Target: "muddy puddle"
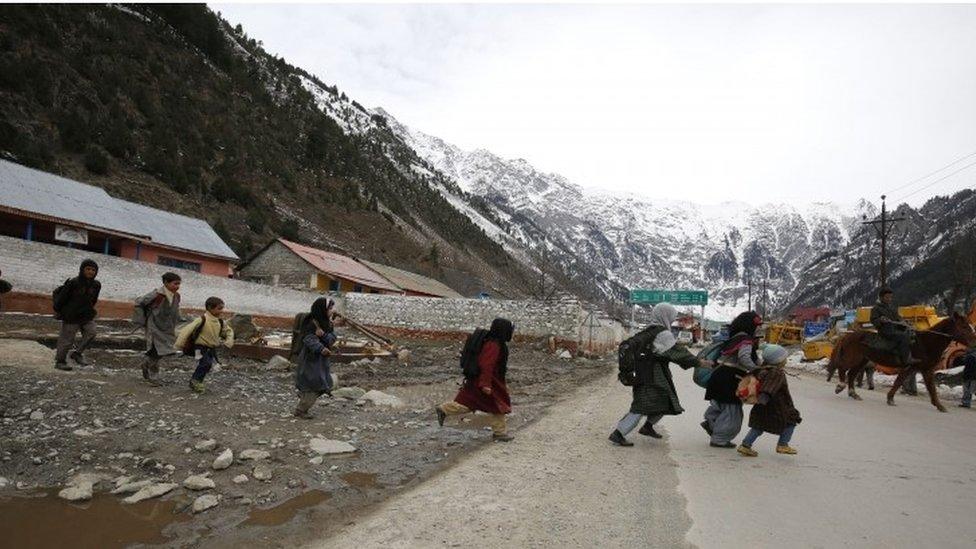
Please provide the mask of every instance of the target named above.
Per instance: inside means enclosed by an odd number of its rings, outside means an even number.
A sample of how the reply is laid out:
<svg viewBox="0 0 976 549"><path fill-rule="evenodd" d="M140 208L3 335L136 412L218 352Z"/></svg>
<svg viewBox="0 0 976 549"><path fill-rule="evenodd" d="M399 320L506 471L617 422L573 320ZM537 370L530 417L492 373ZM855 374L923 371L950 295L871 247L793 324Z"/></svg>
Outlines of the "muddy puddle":
<svg viewBox="0 0 976 549"><path fill-rule="evenodd" d="M381 488L384 486L377 482L377 474L354 471L340 475L341 479L351 486L363 490Z"/></svg>
<svg viewBox="0 0 976 549"><path fill-rule="evenodd" d="M124 504L116 497L105 494L96 495L91 501L79 505L66 503L53 493L39 497L14 497L0 498L0 531L3 537L1 545L8 547L70 547L74 549L105 549L122 548L138 543L150 545L169 541L162 531L170 524L190 520L187 514L175 514L176 501L149 500L133 504Z"/></svg>
<svg viewBox="0 0 976 549"><path fill-rule="evenodd" d="M247 519L240 525L265 526L277 526L289 522L299 511L319 504L331 498L331 494L321 490L312 490L294 497L274 507L266 509L255 509L251 511Z"/></svg>

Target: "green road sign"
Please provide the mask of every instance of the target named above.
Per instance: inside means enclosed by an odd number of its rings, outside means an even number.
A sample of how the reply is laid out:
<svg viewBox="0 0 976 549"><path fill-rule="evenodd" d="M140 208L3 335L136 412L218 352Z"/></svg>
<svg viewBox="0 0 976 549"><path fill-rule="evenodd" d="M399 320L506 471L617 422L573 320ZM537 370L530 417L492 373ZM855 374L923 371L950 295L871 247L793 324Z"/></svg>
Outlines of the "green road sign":
<svg viewBox="0 0 976 549"><path fill-rule="evenodd" d="M666 302L676 305L697 305L702 306L707 305L708 299L708 295L707 291L692 290L650 290L636 289L630 291L630 302L633 304L647 304L651 305L659 303Z"/></svg>

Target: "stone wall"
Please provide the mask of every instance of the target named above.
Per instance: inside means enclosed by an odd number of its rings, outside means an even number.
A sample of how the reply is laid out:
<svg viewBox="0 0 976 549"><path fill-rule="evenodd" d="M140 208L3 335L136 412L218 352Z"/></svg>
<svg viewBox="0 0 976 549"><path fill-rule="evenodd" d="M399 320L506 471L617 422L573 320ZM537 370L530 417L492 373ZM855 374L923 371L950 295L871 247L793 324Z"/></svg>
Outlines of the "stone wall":
<svg viewBox="0 0 976 549"><path fill-rule="evenodd" d="M528 301L449 299L361 294L345 294L340 306L350 318L367 325L413 331L443 334L469 332L477 327L487 327L495 317L506 317L515 324L517 335L531 337L554 336L563 341L578 342L583 311L579 303L551 303Z"/></svg>
<svg viewBox="0 0 976 549"><path fill-rule="evenodd" d="M98 278L102 283L101 300L127 303L161 285L161 275L167 271L177 272L183 279L181 292L184 306L188 308L202 308L207 296L217 296L223 298L229 311L270 316L291 316L298 312L307 311L316 294L215 276L203 275L195 272L53 245L0 236L0 268L3 278L11 283L17 293L47 296L66 279L77 275L80 262L87 257L95 260L100 266Z"/></svg>
<svg viewBox="0 0 976 549"><path fill-rule="evenodd" d="M279 242L275 241L270 246L239 270L239 276L244 279L257 281L266 284L303 290L309 289L311 276L316 272L314 268L296 254Z"/></svg>

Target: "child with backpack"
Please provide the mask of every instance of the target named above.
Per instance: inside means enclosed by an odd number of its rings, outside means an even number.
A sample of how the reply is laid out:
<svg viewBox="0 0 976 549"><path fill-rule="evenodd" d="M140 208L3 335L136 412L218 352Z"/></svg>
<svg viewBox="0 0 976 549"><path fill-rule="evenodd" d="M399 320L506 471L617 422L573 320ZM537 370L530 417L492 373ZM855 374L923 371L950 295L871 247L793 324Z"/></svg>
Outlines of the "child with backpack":
<svg viewBox="0 0 976 549"><path fill-rule="evenodd" d="M798 452L789 445L794 429L802 420L799 412L794 406L789 389L786 375L783 369L787 356L786 350L779 346L769 345L763 352L763 366L752 373L759 381L758 398L750 413L749 422L750 429L737 450L739 454L749 457L755 457L759 455L752 447L756 440L765 432L779 435L776 452L780 454L794 455Z"/></svg>
<svg viewBox="0 0 976 549"><path fill-rule="evenodd" d="M295 379L295 385L299 392L299 401L294 411L295 416L304 419L314 419L309 411L321 394L331 395L333 384L330 368L330 357L334 352L333 348L337 340L333 327L343 321L332 312L335 304L332 299L321 297L314 301L309 312L300 319L299 346Z"/></svg>
<svg viewBox="0 0 976 549"><path fill-rule="evenodd" d="M647 418L638 433L658 439L663 437L653 428L655 424L666 415L680 415L683 411L673 381L669 365L672 361L685 369L702 366L702 361L678 344L670 326L676 321L678 313L675 307L668 303L659 303L652 309L649 326L637 334L621 343L618 349L618 377L623 384L632 388L633 397L629 411L619 421L608 439L617 446L628 447L635 445L625 438L637 425L642 418Z"/></svg>
<svg viewBox="0 0 976 549"><path fill-rule="evenodd" d="M164 357L175 355L176 328L180 320L180 296L181 276L168 271L162 275L162 287L154 290L136 300L133 315L133 321L136 325L145 327L146 352L141 365L143 379L152 385L158 386L159 360Z"/></svg>
<svg viewBox="0 0 976 549"><path fill-rule="evenodd" d="M733 449L737 446L731 441L741 432L743 417L742 402L737 394L739 384L745 376L759 366L757 329L762 323L762 317L751 310L740 314L731 322L729 332L732 336L722 344L718 366L710 373L704 399L711 402L700 425L710 436L710 447Z"/></svg>
<svg viewBox="0 0 976 549"><path fill-rule="evenodd" d="M462 353L462 369L465 374L465 382L453 400L434 407L438 423L442 427L445 419L448 415L458 415L481 411L490 415L489 423L493 433L492 440L498 442L507 442L514 439L507 432L506 414L512 413L511 402L506 383L507 364L509 354L508 343L513 338L514 326L509 320L502 318L495 318L488 331L478 330L471 336L466 344L466 351L476 343L472 339L479 340L480 344L475 352L475 361L469 365L465 359L466 353Z"/></svg>
<svg viewBox="0 0 976 549"><path fill-rule="evenodd" d="M56 347L55 369L69 371L73 369L66 360L74 343L75 336L81 331L81 339L70 354L70 358L80 365L85 366L90 364L82 355L97 334L94 319L97 315L95 307L99 297L101 286L100 282L95 279L98 273L98 264L89 258L81 262L78 276L67 280L53 292L52 303L56 318L62 322Z"/></svg>
<svg viewBox="0 0 976 549"><path fill-rule="evenodd" d="M215 362L219 362L217 356L217 347L221 345L231 349L234 342L234 333L232 328L224 322L220 316L224 309L224 301L217 297L208 297L205 303L206 311L203 316L193 320L180 330L176 343L176 347L182 350L185 355L193 355L198 361L197 366L190 379L189 386L196 393L203 394L205 390L204 378L209 372Z"/></svg>

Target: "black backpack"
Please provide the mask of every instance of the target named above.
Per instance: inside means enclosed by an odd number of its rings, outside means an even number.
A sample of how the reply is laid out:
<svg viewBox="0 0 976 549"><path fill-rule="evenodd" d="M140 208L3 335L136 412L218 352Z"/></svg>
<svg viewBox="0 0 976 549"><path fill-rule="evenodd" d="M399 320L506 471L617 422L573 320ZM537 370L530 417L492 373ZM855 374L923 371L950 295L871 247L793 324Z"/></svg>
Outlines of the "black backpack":
<svg viewBox="0 0 976 549"><path fill-rule="evenodd" d="M460 367L463 375L466 380L470 380L478 378L480 374L480 368L478 364L478 358L489 330L478 328L473 331L467 338L463 347L460 358Z"/></svg>
<svg viewBox="0 0 976 549"><path fill-rule="evenodd" d="M181 350L185 356L192 356L195 354L196 340L200 335L205 325L206 317L202 315L200 318L200 324L193 329ZM224 319L218 317L219 327L218 337L223 337L223 334L225 326Z"/></svg>
<svg viewBox="0 0 976 549"><path fill-rule="evenodd" d="M64 283L53 290L52 295L52 308L56 314L54 317L60 319L60 311L63 301L67 298L71 288L72 279L68 278Z"/></svg>
<svg viewBox="0 0 976 549"><path fill-rule="evenodd" d="M302 328L306 318L310 313L305 312L296 314L293 324L289 354L288 357L291 362L296 362L303 346L302 337Z"/></svg>
<svg viewBox="0 0 976 549"><path fill-rule="evenodd" d="M637 367L639 361L644 354L644 350L664 328L655 326L641 331L629 338L623 341L618 347L618 378L621 383L626 386L634 386L638 384Z"/></svg>

